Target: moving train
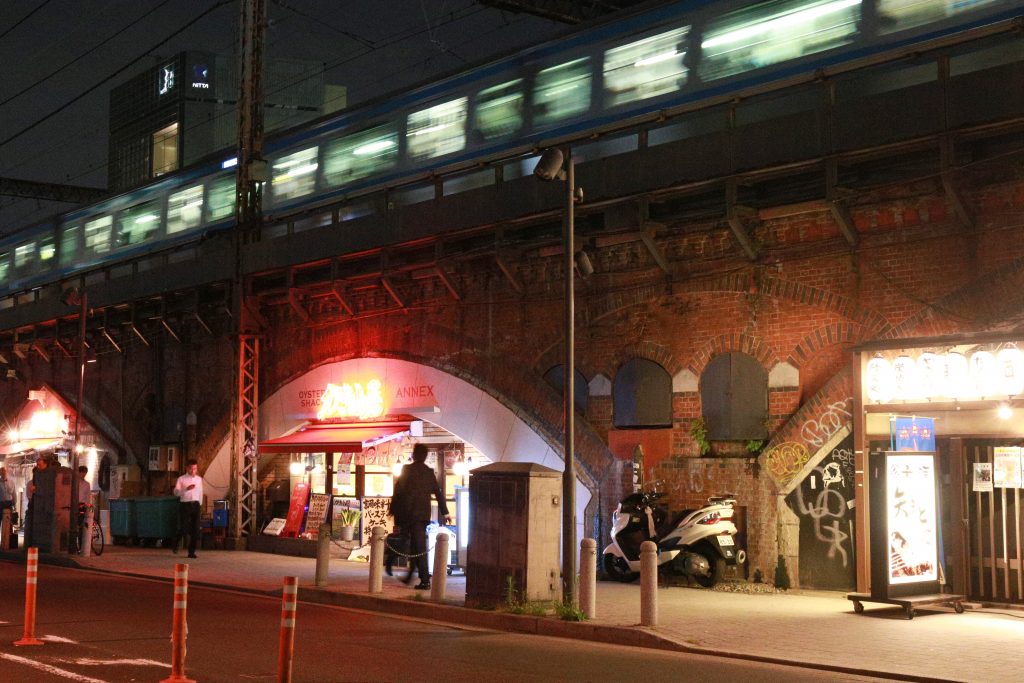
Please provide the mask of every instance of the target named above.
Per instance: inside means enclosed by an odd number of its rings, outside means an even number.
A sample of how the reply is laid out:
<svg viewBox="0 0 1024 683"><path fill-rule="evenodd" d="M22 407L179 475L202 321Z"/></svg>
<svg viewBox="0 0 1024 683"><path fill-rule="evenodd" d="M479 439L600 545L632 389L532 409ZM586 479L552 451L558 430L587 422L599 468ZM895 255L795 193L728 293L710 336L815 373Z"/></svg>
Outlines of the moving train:
<svg viewBox="0 0 1024 683"><path fill-rule="evenodd" d="M543 142L559 142L632 126L655 117L687 111L724 98L744 96L861 65L1006 26L1023 13L1019 0L695 0L668 4L616 18L448 78L269 137L264 148L270 176L264 188L264 213L269 219L386 188L393 188L502 161L510 173L526 173L531 151ZM217 161L189 168L137 189L55 217L0 239L0 298L154 251L176 248L230 228L234 222L236 160L228 150ZM467 171L458 183L444 183L445 194L474 187L474 171ZM434 184L427 184L420 199L434 198Z"/></svg>

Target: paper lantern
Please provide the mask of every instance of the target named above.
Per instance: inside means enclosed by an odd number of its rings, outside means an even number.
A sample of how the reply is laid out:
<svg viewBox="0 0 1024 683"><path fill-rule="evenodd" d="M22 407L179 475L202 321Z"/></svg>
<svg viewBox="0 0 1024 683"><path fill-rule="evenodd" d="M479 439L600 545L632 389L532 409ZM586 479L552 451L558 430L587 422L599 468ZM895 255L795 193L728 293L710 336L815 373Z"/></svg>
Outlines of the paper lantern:
<svg viewBox="0 0 1024 683"><path fill-rule="evenodd" d="M893 361L892 370L893 397L898 400L905 400L917 397L920 393L920 389L917 374L917 363L909 356L905 354L899 356Z"/></svg>
<svg viewBox="0 0 1024 683"><path fill-rule="evenodd" d="M978 397L993 396L1003 393L996 389L996 359L992 354L986 351L978 351L971 354L969 362L969 378L970 394Z"/></svg>
<svg viewBox="0 0 1024 683"><path fill-rule="evenodd" d="M924 352L917 358L918 394L922 397L931 399L940 395L944 376L944 364L937 354L930 352Z"/></svg>
<svg viewBox="0 0 1024 683"><path fill-rule="evenodd" d="M890 400L892 395L892 369L888 361L880 355L872 358L867 364L866 368L865 385L868 397L872 401L879 403L884 403Z"/></svg>
<svg viewBox="0 0 1024 683"><path fill-rule="evenodd" d="M996 356L996 365L1001 393L1011 396L1020 394L1024 388L1024 354L1014 346L1009 346L1000 350Z"/></svg>
<svg viewBox="0 0 1024 683"><path fill-rule="evenodd" d="M969 379L968 362L965 356L959 352L951 351L943 356L944 369L941 394L950 398L961 398L969 394Z"/></svg>

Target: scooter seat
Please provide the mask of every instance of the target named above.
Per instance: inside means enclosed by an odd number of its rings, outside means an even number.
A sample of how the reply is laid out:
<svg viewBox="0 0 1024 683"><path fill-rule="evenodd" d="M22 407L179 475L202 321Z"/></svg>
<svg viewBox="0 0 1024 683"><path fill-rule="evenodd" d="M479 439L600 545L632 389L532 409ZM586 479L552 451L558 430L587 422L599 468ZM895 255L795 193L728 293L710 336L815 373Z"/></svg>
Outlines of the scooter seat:
<svg viewBox="0 0 1024 683"><path fill-rule="evenodd" d="M657 531L658 537L662 538L676 528L684 518L695 511L695 509L686 509L676 513L670 517L666 518L665 522L661 525Z"/></svg>

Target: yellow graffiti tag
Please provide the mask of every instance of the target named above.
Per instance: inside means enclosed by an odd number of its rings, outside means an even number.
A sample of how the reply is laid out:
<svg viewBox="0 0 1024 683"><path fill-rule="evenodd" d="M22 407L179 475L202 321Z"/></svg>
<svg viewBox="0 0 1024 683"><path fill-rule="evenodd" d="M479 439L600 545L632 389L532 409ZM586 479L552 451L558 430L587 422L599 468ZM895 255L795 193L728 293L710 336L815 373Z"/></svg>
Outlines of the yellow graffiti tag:
<svg viewBox="0 0 1024 683"><path fill-rule="evenodd" d="M781 485L788 483L803 467L808 462L810 455L805 445L794 442L785 442L770 448L765 454L765 465L770 475Z"/></svg>

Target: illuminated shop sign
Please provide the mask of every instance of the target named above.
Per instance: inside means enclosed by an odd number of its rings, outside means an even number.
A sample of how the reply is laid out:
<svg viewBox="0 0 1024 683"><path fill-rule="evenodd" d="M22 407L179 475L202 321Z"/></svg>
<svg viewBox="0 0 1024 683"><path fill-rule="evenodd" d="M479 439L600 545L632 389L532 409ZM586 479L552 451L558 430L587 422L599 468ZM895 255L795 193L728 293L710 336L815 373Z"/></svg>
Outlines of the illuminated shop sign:
<svg viewBox="0 0 1024 683"><path fill-rule="evenodd" d="M967 356L956 351L939 354L927 351L914 356L905 352L891 359L878 354L867 363L864 376L864 385L869 399L877 404L897 401L968 400L1014 396L1024 393L1024 354L1012 344L995 353L982 350L976 351Z"/></svg>
<svg viewBox="0 0 1024 683"><path fill-rule="evenodd" d="M886 459L886 504L889 581L890 585L907 584L928 581L938 581L938 567L934 457L930 454L898 454L888 453Z"/></svg>
<svg viewBox="0 0 1024 683"><path fill-rule="evenodd" d="M175 67L173 63L162 67L158 75L158 90L160 95L168 94L175 86Z"/></svg>
<svg viewBox="0 0 1024 683"><path fill-rule="evenodd" d="M320 408L317 413L317 419L324 420L335 418L351 418L366 419L382 416L385 412L385 408L381 382L375 378L363 384L359 383L345 383L340 385L328 384L319 398Z"/></svg>
<svg viewBox="0 0 1024 683"><path fill-rule="evenodd" d="M194 64L192 69L193 73L192 78L191 87L195 89L210 89L209 72L209 67L205 64Z"/></svg>
<svg viewBox="0 0 1024 683"><path fill-rule="evenodd" d="M13 443L33 439L61 439L68 431L68 420L62 412L57 410L35 410L29 419L21 421L17 429L10 430L7 435L9 441Z"/></svg>

